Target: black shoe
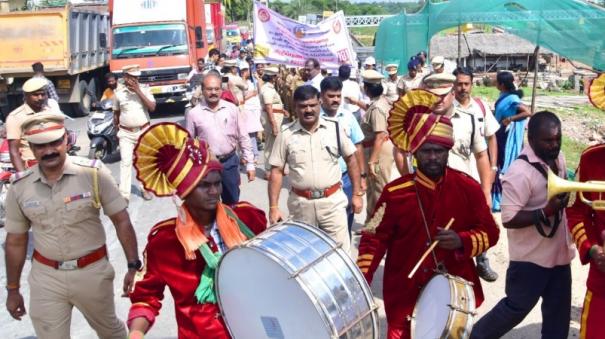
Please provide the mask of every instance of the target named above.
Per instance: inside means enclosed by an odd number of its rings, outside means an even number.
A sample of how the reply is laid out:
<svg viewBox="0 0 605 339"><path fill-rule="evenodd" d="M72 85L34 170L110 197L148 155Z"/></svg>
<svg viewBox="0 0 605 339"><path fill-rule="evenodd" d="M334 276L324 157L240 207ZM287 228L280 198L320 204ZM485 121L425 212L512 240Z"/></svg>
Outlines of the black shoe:
<svg viewBox="0 0 605 339"><path fill-rule="evenodd" d="M498 274L490 268L489 262L486 257L485 259L481 260L477 260L476 270L480 278L488 282L493 282L497 280L498 278Z"/></svg>

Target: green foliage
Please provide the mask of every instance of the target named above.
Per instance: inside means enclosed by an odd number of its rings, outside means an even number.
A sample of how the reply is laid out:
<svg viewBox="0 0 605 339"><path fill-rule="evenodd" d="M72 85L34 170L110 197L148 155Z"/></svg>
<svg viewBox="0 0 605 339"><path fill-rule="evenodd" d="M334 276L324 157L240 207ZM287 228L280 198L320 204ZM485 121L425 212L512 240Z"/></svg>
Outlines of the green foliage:
<svg viewBox="0 0 605 339"><path fill-rule="evenodd" d="M415 3L381 2L375 3L352 3L348 1L318 0L291 0L289 1L278 0L269 2L270 8L285 16L292 18L297 19L299 15L314 14L322 15L323 11L331 11L335 12L342 10L347 15L372 15L395 14L405 11L412 13L421 9L423 5L422 0L419 4ZM226 15L229 22L238 21L251 21L252 0L228 0L224 2L226 9Z"/></svg>

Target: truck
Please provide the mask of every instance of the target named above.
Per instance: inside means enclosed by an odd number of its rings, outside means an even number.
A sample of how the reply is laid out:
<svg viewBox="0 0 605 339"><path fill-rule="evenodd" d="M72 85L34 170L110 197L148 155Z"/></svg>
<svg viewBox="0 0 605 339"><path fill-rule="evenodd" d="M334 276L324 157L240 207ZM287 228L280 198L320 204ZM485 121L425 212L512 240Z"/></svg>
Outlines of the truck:
<svg viewBox="0 0 605 339"><path fill-rule="evenodd" d="M139 65L142 73L139 79L141 83L149 85L157 103L178 103L187 101L186 92L188 88L187 80L188 74L199 58L207 56L208 51L204 0L109 0L109 7L112 20L110 42L110 70L120 76L125 65Z"/></svg>
<svg viewBox="0 0 605 339"><path fill-rule="evenodd" d="M59 98L59 103L63 112L75 116L88 115L94 100L101 93L104 75L109 71L108 65L109 61L107 37L110 26L107 6L75 5L68 4L62 7L0 13L0 35L2 39L2 48L0 48L0 108L3 119L15 108L23 103L22 84L33 75L32 64L40 61L44 66L46 77L55 85Z"/></svg>
<svg viewBox="0 0 605 339"><path fill-rule="evenodd" d="M224 49L223 43L224 15L224 10L223 6L219 0L209 0L205 2L205 11L206 27L208 43L208 50L215 48L222 50Z"/></svg>

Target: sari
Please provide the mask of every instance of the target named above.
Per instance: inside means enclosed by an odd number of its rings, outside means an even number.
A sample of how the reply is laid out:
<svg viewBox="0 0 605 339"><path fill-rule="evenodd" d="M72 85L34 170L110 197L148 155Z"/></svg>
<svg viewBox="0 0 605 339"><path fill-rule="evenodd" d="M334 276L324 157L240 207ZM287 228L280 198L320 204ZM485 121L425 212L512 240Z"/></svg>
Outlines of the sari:
<svg viewBox="0 0 605 339"><path fill-rule="evenodd" d="M523 147L524 134L527 119L523 119L518 121L512 121L507 127L498 129L496 136L498 147L498 169L492 189L492 206L493 211L500 211L500 206L502 194L502 184L500 179L507 171L512 162L518 157ZM517 114L517 110L521 101L520 97L514 93L507 92L501 94L495 105L495 118L501 125L503 120Z"/></svg>

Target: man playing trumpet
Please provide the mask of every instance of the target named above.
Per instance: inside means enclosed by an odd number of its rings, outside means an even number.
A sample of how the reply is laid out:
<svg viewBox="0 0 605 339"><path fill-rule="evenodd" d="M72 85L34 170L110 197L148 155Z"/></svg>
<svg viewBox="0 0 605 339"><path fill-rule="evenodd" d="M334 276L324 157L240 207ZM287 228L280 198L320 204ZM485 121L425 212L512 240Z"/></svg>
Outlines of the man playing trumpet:
<svg viewBox="0 0 605 339"><path fill-rule="evenodd" d="M567 209L568 225L577 248L582 264L590 264L590 268L587 281L587 288L581 320L580 338L597 338L602 336L605 331L605 323L603 319L605 312L605 256L603 247L605 231L605 211L594 206L594 202L605 199L602 192L578 192L572 207ZM577 179L581 182L596 180L600 181L599 185L605 192L605 144L600 144L588 148L582 154L577 171ZM583 203L580 194L586 199L593 201L593 207Z"/></svg>

